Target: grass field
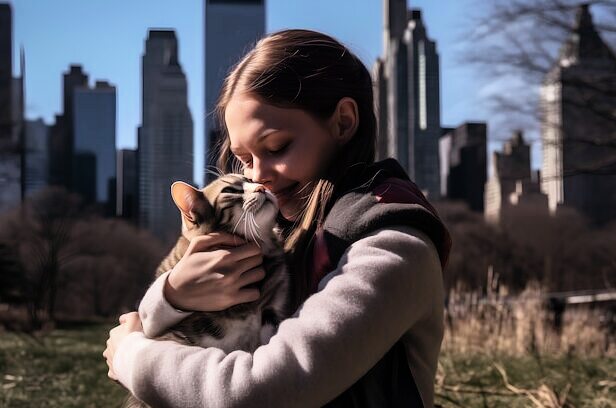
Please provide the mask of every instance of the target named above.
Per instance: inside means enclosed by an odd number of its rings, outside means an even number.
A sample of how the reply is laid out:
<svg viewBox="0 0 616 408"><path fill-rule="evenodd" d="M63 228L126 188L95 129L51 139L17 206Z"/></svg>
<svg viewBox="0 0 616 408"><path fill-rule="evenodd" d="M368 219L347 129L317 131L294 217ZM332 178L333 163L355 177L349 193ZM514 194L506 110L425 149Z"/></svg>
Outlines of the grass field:
<svg viewBox="0 0 616 408"><path fill-rule="evenodd" d="M446 407L612 407L616 407L616 358L583 358L572 356L546 357L490 355L486 354L453 354L444 353L441 357L436 390L438 403Z"/></svg>
<svg viewBox="0 0 616 408"><path fill-rule="evenodd" d="M102 354L109 329L113 326L93 325L76 328L58 329L37 341L28 336L11 333L0 333L0 378L1 382L0 407L29 407L119 407L126 393L121 387L107 378L107 366Z"/></svg>
<svg viewBox="0 0 616 408"><path fill-rule="evenodd" d="M446 352L442 355L437 380L437 403L445 407L555 407L560 406L583 407L616 407L616 358L586 358L570 355L547 357L491 355L483 353L460 353ZM102 356L104 345L110 326L99 325L57 329L38 341L30 337L7 332L0 334L0 407L118 407L125 395L125 391L106 377L107 367Z"/></svg>

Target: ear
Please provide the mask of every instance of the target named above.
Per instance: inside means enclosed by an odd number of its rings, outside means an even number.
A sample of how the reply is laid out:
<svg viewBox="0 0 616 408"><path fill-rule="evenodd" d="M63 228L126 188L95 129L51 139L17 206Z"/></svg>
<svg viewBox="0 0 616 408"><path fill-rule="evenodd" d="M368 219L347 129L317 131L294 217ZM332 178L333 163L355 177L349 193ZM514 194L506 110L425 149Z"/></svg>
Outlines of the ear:
<svg viewBox="0 0 616 408"><path fill-rule="evenodd" d="M202 223L204 219L210 218L213 214L213 210L210 204L204 196L202 192L188 184L180 181L173 183L171 187L171 193L173 200L183 215L192 222Z"/></svg>
<svg viewBox="0 0 616 408"><path fill-rule="evenodd" d="M330 129L339 146L342 146L349 142L355 134L357 130L359 122L358 107L356 102L353 98L347 97L343 97L338 103L334 112L330 120Z"/></svg>

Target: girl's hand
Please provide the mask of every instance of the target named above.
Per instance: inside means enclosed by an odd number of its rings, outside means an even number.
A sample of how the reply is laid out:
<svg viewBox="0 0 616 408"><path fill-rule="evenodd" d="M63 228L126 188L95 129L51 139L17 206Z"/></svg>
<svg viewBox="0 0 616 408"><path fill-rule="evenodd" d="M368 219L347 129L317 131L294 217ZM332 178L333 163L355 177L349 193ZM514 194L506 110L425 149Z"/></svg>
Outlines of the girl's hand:
<svg viewBox="0 0 616 408"><path fill-rule="evenodd" d="M265 277L265 272L261 265L263 260L260 249L255 243L247 243L239 237L225 233L212 233L207 235L193 238L185 254L169 275L164 288L164 296L171 305L179 309L185 310L210 312L223 310L237 304L249 302L257 300L260 295L259 290L253 287L247 288L246 286L259 281Z"/></svg>
<svg viewBox="0 0 616 408"><path fill-rule="evenodd" d="M108 377L116 381L119 380L118 379L113 369L113 359L116 351L121 341L129 334L136 331L143 331L141 324L141 321L137 312L132 312L121 315L119 318L120 325L110 330L109 337L106 344L107 346L102 355L106 358L106 362L109 368L108 373Z"/></svg>

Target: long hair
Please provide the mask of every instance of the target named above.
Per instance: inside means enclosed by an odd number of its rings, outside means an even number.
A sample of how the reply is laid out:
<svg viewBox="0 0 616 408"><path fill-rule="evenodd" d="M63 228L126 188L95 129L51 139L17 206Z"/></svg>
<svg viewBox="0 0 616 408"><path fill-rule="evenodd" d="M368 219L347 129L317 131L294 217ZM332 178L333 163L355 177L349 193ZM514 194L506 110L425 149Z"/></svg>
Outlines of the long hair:
<svg viewBox="0 0 616 408"><path fill-rule="evenodd" d="M287 234L284 247L290 258L296 307L308 296L308 285L311 242L316 228L322 225L335 198L336 188L353 166L374 163L376 139L376 118L374 113L373 86L370 74L361 61L342 44L330 36L310 30L293 29L279 31L260 39L252 49L231 68L223 83L215 111L220 134L218 169L224 172L241 170L241 164L231 153L228 132L224 119L226 106L235 92L247 92L267 104L281 108L301 109L322 123L331 117L339 101L345 96L354 99L358 107L358 126L354 135L338 152L322 175L312 183L309 193L305 198L303 211Z"/></svg>

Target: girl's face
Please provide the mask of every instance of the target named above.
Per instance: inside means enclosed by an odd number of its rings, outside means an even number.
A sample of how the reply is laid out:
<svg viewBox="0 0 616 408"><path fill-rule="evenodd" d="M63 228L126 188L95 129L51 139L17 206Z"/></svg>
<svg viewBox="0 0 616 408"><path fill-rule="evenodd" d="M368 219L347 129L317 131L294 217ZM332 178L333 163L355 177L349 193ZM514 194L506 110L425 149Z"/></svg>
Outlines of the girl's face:
<svg viewBox="0 0 616 408"><path fill-rule="evenodd" d="M303 202L308 198L310 191L310 182L316 180L329 163L338 145L333 129L328 123L320 123L306 112L300 109L279 108L264 103L247 93L236 93L228 103L225 112L225 122L228 130L232 153L244 164L244 175L253 181L262 184L276 196L281 213L287 220L295 220L300 214Z"/></svg>

